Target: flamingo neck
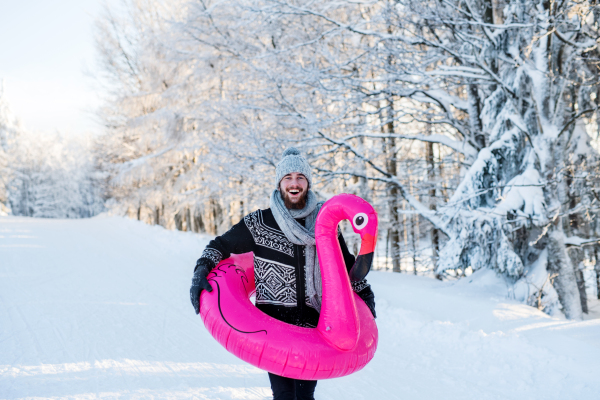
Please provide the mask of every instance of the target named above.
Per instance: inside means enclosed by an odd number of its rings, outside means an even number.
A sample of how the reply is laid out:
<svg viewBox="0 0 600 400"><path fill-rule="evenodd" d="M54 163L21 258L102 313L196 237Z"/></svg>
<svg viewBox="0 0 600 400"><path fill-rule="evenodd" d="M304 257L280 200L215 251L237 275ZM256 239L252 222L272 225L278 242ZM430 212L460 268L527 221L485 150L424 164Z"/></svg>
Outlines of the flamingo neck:
<svg viewBox="0 0 600 400"><path fill-rule="evenodd" d="M330 344L341 350L352 350L357 344L359 333L359 325L357 312L351 287L343 257L337 235L337 227L340 221L346 218L342 204L326 207L320 214L315 227L315 235L322 280L322 294L321 311L317 329Z"/></svg>

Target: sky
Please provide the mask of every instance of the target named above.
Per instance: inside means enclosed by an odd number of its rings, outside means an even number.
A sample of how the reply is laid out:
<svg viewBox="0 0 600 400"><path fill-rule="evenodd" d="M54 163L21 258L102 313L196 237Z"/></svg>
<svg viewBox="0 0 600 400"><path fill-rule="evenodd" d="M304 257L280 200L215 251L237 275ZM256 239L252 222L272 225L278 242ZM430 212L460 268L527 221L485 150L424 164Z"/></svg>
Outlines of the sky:
<svg viewBox="0 0 600 400"><path fill-rule="evenodd" d="M25 129L42 134L58 131L67 134L82 134L88 132L99 132L101 128L94 118L93 112L99 103L99 93L94 90L94 82L85 71L94 71L95 55L93 28L95 18L102 11L102 0L0 0L0 81L3 81L5 98Z"/></svg>

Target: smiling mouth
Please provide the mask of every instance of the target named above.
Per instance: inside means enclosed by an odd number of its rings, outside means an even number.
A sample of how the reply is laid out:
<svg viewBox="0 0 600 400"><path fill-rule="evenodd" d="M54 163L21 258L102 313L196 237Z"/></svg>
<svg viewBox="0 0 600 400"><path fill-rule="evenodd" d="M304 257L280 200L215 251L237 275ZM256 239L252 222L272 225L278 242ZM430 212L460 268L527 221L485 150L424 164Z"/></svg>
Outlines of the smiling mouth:
<svg viewBox="0 0 600 400"><path fill-rule="evenodd" d="M297 189L292 189L288 190L288 193L292 195L297 195L301 193L301 190Z"/></svg>

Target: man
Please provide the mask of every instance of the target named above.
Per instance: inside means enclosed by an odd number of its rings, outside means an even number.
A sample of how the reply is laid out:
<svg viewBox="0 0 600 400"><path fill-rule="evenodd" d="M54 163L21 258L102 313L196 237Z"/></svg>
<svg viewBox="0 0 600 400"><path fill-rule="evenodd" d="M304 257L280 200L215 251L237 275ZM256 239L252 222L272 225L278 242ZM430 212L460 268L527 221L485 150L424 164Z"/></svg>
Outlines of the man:
<svg viewBox="0 0 600 400"><path fill-rule="evenodd" d="M227 232L211 241L196 264L190 292L191 300L197 315L199 311L199 296L202 290L213 291L207 279L210 271L222 260L234 255L253 251L256 288L256 306L271 317L293 325L315 328L318 323L321 297L320 273L316 251L314 233L316 217L323 203L316 201L316 197L310 189L312 181L311 170L307 160L293 147L286 150L276 168L276 189L271 196L269 209L256 211L247 215ZM314 392L317 382L291 379L269 373L274 400L314 400ZM352 282L353 289L363 299L375 317L374 295L367 281ZM346 266L349 271L356 259L348 250L341 233L337 233Z"/></svg>

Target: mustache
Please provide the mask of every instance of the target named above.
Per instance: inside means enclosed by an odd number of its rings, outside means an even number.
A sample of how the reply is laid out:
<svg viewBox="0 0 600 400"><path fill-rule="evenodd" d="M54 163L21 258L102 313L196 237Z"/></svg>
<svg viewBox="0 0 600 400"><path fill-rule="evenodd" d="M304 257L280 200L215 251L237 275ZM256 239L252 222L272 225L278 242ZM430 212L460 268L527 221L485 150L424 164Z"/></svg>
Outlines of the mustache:
<svg viewBox="0 0 600 400"><path fill-rule="evenodd" d="M308 195L308 191L301 188L296 188L299 192L298 195L299 195L295 203L292 202L291 195L289 191L295 188L289 188L284 191L280 191L280 195L284 202L286 208L291 209L303 209L306 203Z"/></svg>

